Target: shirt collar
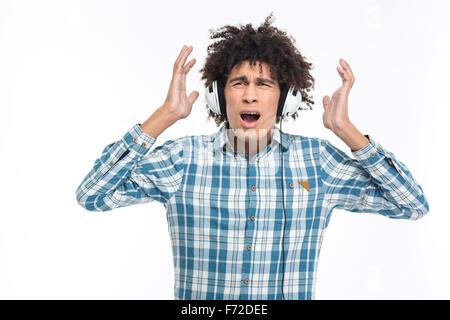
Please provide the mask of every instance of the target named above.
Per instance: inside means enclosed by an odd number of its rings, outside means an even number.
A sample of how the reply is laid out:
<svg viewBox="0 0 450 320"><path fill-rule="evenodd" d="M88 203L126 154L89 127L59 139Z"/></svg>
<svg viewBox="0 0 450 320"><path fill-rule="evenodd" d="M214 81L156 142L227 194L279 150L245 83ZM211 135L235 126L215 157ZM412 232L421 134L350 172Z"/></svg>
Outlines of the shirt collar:
<svg viewBox="0 0 450 320"><path fill-rule="evenodd" d="M283 132L275 125L272 131L272 137L271 141L272 149L276 144L277 148L280 143L282 138L282 148L283 152L287 151L289 147L289 143L290 141L287 133ZM214 142L213 146L214 152L224 147L227 143L231 149L231 143L229 143L228 135L226 133L226 124L224 122L216 134L214 138Z"/></svg>

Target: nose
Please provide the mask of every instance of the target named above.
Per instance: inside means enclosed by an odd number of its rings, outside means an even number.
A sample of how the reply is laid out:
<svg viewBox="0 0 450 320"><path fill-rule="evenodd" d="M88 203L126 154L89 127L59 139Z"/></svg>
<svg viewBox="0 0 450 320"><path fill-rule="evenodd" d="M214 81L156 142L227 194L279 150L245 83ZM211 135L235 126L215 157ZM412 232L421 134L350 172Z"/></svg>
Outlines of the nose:
<svg viewBox="0 0 450 320"><path fill-rule="evenodd" d="M251 83L247 85L243 93L243 100L247 103L252 103L257 101L257 95L256 90L254 84Z"/></svg>

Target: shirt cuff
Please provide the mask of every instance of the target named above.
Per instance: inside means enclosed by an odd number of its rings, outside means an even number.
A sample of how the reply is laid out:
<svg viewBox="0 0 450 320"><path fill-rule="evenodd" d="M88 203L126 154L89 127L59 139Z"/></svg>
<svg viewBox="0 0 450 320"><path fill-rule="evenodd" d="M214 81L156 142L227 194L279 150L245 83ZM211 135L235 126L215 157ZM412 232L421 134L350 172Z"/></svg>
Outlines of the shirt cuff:
<svg viewBox="0 0 450 320"><path fill-rule="evenodd" d="M127 149L132 150L141 156L145 156L150 150L152 146L157 139L144 133L141 128L140 123L136 123L123 137L122 140L127 148Z"/></svg>
<svg viewBox="0 0 450 320"><path fill-rule="evenodd" d="M380 144L375 141L371 136L367 134L368 135L363 135L368 138L370 142L363 148L356 151L351 151L355 158L363 165L368 167L376 164L386 157L385 151L383 149Z"/></svg>

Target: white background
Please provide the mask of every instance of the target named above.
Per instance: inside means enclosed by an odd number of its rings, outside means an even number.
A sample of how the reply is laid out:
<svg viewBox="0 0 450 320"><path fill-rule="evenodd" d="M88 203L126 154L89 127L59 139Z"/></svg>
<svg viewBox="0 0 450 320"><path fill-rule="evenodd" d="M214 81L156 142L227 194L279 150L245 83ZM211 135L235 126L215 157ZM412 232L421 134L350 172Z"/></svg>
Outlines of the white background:
<svg viewBox="0 0 450 320"><path fill-rule="evenodd" d="M0 3L0 198L0 299L173 299L174 273L171 248L164 207L157 202L122 208L109 212L87 212L76 203L75 191L106 145L119 139L136 123L145 121L165 99L171 78L173 63L184 43L194 47L192 54L197 60L187 79L188 93L195 89L201 93L189 117L176 123L157 138L156 146L169 139L187 135L210 134L218 130L215 123L207 119L200 70L205 60L210 28L250 23L257 28L273 10L275 19L273 24L295 38L297 48L314 66L312 73L316 80L314 111L301 111L301 119L283 123L283 131L326 139L351 156L349 148L322 124L322 97L333 93L342 83L336 69L340 57L349 62L356 79L349 100L350 119L363 134L369 134L407 166L423 188L430 204L430 213L419 221L395 220L375 214L361 214L335 210L323 242L317 276L316 299L450 299L450 244L448 196L449 116L450 33L449 4L445 1L225 1L62 1L4 1Z"/></svg>

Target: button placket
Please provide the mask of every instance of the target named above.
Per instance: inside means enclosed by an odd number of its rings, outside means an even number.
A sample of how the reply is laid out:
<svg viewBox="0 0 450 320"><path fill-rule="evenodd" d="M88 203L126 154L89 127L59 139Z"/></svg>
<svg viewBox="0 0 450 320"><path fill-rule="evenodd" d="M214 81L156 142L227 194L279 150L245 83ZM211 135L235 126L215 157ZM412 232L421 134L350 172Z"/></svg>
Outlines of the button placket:
<svg viewBox="0 0 450 320"><path fill-rule="evenodd" d="M391 159L392 158L387 158L388 163L397 170L397 172L401 174L402 172L403 171L399 168L397 168Z"/></svg>
<svg viewBox="0 0 450 320"><path fill-rule="evenodd" d="M249 186L247 194L247 198L246 207L247 218L245 224L245 234L243 246L243 254L242 273L243 285L248 286L249 282L251 266L252 262L252 248L251 243L255 242L253 238L254 237L255 231L256 226L255 221L257 197L257 181L256 177L257 173L256 166L252 161L247 161L247 186ZM242 290L242 298L245 298L246 294L246 290Z"/></svg>

